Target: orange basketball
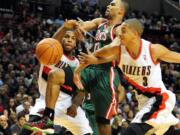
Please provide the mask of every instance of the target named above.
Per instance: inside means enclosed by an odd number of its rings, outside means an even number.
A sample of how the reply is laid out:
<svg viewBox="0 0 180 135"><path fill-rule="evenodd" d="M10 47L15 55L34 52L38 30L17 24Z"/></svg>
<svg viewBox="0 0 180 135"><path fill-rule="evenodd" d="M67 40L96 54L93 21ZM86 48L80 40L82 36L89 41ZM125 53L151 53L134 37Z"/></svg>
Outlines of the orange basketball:
<svg viewBox="0 0 180 135"><path fill-rule="evenodd" d="M51 38L46 38L42 40L37 44L35 52L36 54L36 56L40 63L46 65L52 65L57 64L60 60L63 54L63 49L60 43L60 42L55 39Z"/></svg>

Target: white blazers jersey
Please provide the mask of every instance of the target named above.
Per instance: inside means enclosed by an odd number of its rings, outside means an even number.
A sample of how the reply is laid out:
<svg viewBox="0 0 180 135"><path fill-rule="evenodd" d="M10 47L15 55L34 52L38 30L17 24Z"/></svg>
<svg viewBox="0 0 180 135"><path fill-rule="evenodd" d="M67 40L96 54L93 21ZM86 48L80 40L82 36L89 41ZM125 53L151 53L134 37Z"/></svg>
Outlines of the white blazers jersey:
<svg viewBox="0 0 180 135"><path fill-rule="evenodd" d="M41 95L41 96L45 97L47 85L46 79L45 81L43 77L42 78L42 74L44 67L44 65L41 65L40 68L38 81L39 91ZM78 59L74 57L73 59L68 58L67 56L63 55L61 59L61 61L62 61L68 64L72 67L76 67L80 64L79 63ZM45 66L49 68L46 70L58 68L54 65L47 65ZM61 96L60 98L59 96L58 100L62 100ZM59 95L62 96L62 94Z"/></svg>
<svg viewBox="0 0 180 135"><path fill-rule="evenodd" d="M125 46L121 46L121 54L120 61L118 66L120 67L122 71L128 79L128 82L134 86L138 86L136 87L141 89L135 91L136 95L136 99L138 100L138 105L139 111L132 122L138 123L150 121L153 123L159 124L168 123L169 125L173 125L177 123L179 121L171 114L175 104L175 96L171 91L167 90L162 80L162 76L161 71L160 64L159 62L155 63L152 58L151 51L151 44L150 42L143 39L141 39L138 57L134 58L132 57ZM149 89L144 89L147 88Z"/></svg>
<svg viewBox="0 0 180 135"><path fill-rule="evenodd" d="M132 80L141 86L146 87L159 87L163 90L167 90L166 89L162 81L162 77L161 72L160 63L155 63L152 59L150 48L151 44L150 42L142 39L141 42L139 52L139 54L137 58L133 58L125 47L126 46L122 46L121 49L121 56L119 65L125 75Z"/></svg>
<svg viewBox="0 0 180 135"><path fill-rule="evenodd" d="M70 58L69 58L65 55L63 55L61 59L61 61L62 61L68 64L72 67L76 67L79 66L79 61L76 57Z"/></svg>
<svg viewBox="0 0 180 135"><path fill-rule="evenodd" d="M81 107L78 107L76 117L71 117L66 114L67 110L67 109L72 103L72 96L66 93L61 90L58 98L56 102L55 111L55 121L54 119L55 124L60 125L65 127L69 130L75 135L79 135L83 134L92 133L92 130L90 126L89 127L89 122L85 115L85 114ZM31 114L35 115L39 115L39 113L38 112L45 108L45 97L47 84L46 79L47 81L47 75L43 74L44 73L48 74L48 72L52 69L57 68L61 68L63 65L59 67L61 64L57 64L58 67L54 66L56 65L47 66L41 65L40 69L38 82L39 88L40 96L36 101L35 105L30 113ZM64 55L63 55L61 59L62 62L60 63L64 64L66 63L70 65L70 67L75 67L79 65L79 61L76 59L78 58L70 59Z"/></svg>

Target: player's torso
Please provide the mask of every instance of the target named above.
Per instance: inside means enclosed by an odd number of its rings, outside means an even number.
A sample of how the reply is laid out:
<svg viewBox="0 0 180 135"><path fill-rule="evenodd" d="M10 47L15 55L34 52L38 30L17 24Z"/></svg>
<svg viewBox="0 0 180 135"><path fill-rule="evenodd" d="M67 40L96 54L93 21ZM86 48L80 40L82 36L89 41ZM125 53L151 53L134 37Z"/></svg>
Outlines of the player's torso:
<svg viewBox="0 0 180 135"><path fill-rule="evenodd" d="M96 42L94 47L94 51L95 51L111 43L114 37L113 32L113 30L114 26L108 26L108 22L103 22L105 23L100 24L98 27L96 34Z"/></svg>
<svg viewBox="0 0 180 135"><path fill-rule="evenodd" d="M63 55L61 59L62 61L59 63L55 65L41 65L39 73L38 86L39 84L39 91L42 96L45 96L47 85L48 73L53 69L62 69L67 72L64 73L66 74L65 77L69 75L67 74L72 74L72 68L77 66L79 65L79 61L76 58L72 59L72 60ZM63 86L61 87L61 91L67 90L68 93L68 90L72 91L70 87L74 87L74 86L73 82L72 77L70 78L64 79L66 80ZM61 93L59 97L59 101L61 97L61 100L63 95L65 97L66 95L69 96L70 94L69 95L67 94L64 95ZM67 79L71 79L72 80L67 80ZM63 87L64 85L64 89Z"/></svg>
<svg viewBox="0 0 180 135"><path fill-rule="evenodd" d="M114 28L114 26L108 26L108 22L106 21L99 25L96 33L96 37L95 44L93 48L93 51L95 51L105 46L110 44L114 38L113 32ZM93 65L93 67L99 68L108 69L112 66L112 62L109 63L97 65Z"/></svg>
<svg viewBox="0 0 180 135"><path fill-rule="evenodd" d="M162 81L161 69L160 68L160 63L155 63L153 62L151 53L150 48L151 44L147 41L142 39L141 42L140 48L138 57L134 58L133 58L125 47L126 46L121 46L121 56L119 66L125 75L129 78L135 82L139 85L146 87L155 87L162 88L162 90L166 90L166 89Z"/></svg>
<svg viewBox="0 0 180 135"><path fill-rule="evenodd" d="M66 63L71 67L77 67L79 65L79 61L76 57L70 58L69 58L65 55L63 55L61 59L61 61L65 62Z"/></svg>

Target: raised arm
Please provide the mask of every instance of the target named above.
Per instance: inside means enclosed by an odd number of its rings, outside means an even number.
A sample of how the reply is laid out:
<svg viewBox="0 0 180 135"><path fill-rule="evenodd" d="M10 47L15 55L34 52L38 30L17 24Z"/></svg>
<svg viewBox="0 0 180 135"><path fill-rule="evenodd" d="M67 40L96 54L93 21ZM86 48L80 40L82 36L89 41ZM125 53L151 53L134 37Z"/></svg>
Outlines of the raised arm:
<svg viewBox="0 0 180 135"><path fill-rule="evenodd" d="M114 40L108 45L100 49L93 53L93 55L97 58L95 62L94 60L94 63L89 63L92 64L97 64L106 63L114 60L117 61L119 60L120 54L121 53L120 50L121 40L119 34L120 36L121 29L120 31L121 27L119 26L115 28L114 31L115 36L116 36Z"/></svg>
<svg viewBox="0 0 180 135"><path fill-rule="evenodd" d="M180 63L180 53L175 52L168 49L162 45L158 44L152 44L151 49L153 60L156 62L160 60L170 63Z"/></svg>
<svg viewBox="0 0 180 135"><path fill-rule="evenodd" d="M117 37L116 37L111 44L104 47L94 52L93 55L97 58L98 62L97 60L96 63L91 63L94 64L98 64L110 62L114 60L116 61L119 60L120 54L120 39Z"/></svg>
<svg viewBox="0 0 180 135"><path fill-rule="evenodd" d="M98 64L110 62L114 60L118 61L120 54L120 44L119 46L120 39L118 38L116 38L111 44L104 47L93 53L88 52L88 54L82 53L81 52L80 60L81 64L75 69L74 74L74 82L79 89L84 89L82 84L81 81L80 72L89 65L94 64Z"/></svg>
<svg viewBox="0 0 180 135"><path fill-rule="evenodd" d="M102 18L98 18L94 19L90 21L80 22L80 26L83 30L88 31L94 30L98 28L97 27L105 20Z"/></svg>
<svg viewBox="0 0 180 135"><path fill-rule="evenodd" d="M87 54L85 53L80 53L82 54L78 57L80 58L81 66L80 64L81 70L85 67L85 66L93 64L100 64L110 62L114 60L116 61L119 60L120 54L120 40L117 36L117 38L115 38L111 44L104 47L98 50L93 53L88 52ZM78 71L80 71L79 69Z"/></svg>
<svg viewBox="0 0 180 135"><path fill-rule="evenodd" d="M81 53L80 57L79 55L80 61L81 64L75 69L74 74L74 82L79 89L84 89L82 83L81 84L80 72L89 65L94 64L98 64L110 62L114 60L119 60L120 54L120 43L121 43L118 35L113 41L112 43L100 49L93 53L88 52L87 54L83 53ZM117 36L117 33L116 34Z"/></svg>
<svg viewBox="0 0 180 135"><path fill-rule="evenodd" d="M75 20L69 20L65 21L63 26L58 29L52 37L52 38L56 39L60 42L61 42L64 35L67 30L73 30L77 28L78 26L78 22Z"/></svg>

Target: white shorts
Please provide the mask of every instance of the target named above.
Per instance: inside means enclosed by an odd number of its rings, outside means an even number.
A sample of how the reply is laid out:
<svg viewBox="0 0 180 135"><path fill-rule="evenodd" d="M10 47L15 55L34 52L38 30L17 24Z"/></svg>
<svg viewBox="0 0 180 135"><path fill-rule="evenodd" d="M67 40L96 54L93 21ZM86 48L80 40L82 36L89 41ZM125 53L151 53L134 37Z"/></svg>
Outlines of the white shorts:
<svg viewBox="0 0 180 135"><path fill-rule="evenodd" d="M165 90L161 92L162 93L160 94L165 93L168 95L168 99L166 100L165 105L163 109L159 111L156 118L152 118L146 121L145 122L149 124L151 123L152 127L154 125L152 124L157 125L168 125L166 126L176 125L179 121L180 120L176 118L172 113L173 110L175 105L176 99L175 94L168 90ZM132 123L142 123L142 121L141 120L145 113L150 112L151 109L156 100L156 98L154 97L150 98L147 100L143 100L146 101L142 107L141 107L139 111L136 115L132 121ZM139 96L138 99L143 99L143 96Z"/></svg>
<svg viewBox="0 0 180 135"><path fill-rule="evenodd" d="M59 98L56 104L55 111L55 116L54 123L65 127L69 130L74 134L77 135L81 135L93 132L89 124L89 122L85 115L85 114L81 107L78 107L77 112L77 114L75 118L71 117L66 114L67 110L67 109L72 103L71 101L72 97L68 95L63 92L60 93L60 95L64 98ZM36 102L30 114L38 115L38 111L45 108L45 98L42 96L39 97L41 98L36 99Z"/></svg>

